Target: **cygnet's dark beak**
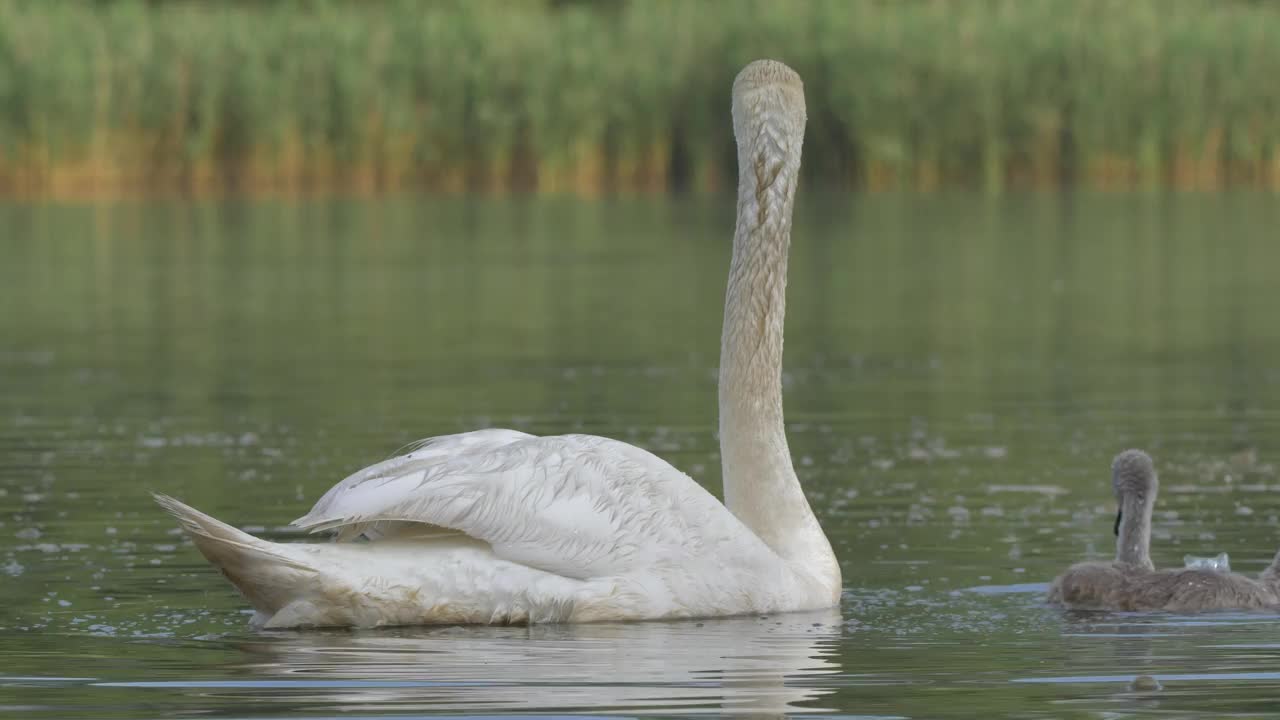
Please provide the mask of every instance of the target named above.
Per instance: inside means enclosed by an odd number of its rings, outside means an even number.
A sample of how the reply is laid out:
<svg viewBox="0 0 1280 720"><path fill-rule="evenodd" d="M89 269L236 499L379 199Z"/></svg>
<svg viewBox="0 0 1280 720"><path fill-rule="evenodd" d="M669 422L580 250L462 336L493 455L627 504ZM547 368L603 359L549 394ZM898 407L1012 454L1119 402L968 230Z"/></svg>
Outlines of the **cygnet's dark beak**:
<svg viewBox="0 0 1280 720"><path fill-rule="evenodd" d="M1118 509L1113 530L1114 534L1118 537L1123 512L1122 509Z"/></svg>

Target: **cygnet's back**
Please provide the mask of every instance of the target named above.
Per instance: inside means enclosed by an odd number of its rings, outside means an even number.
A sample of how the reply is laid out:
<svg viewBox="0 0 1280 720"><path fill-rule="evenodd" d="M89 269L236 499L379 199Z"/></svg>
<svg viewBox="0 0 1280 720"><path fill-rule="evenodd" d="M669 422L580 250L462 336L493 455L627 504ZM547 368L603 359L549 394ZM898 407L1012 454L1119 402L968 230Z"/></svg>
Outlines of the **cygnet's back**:
<svg viewBox="0 0 1280 720"><path fill-rule="evenodd" d="M1115 562L1084 562L1072 566L1054 581L1049 591L1049 601L1072 609L1126 611L1153 611L1188 612L1236 609L1280 609L1280 590L1270 569L1264 573L1261 581L1238 574L1198 568L1151 570Z"/></svg>
<svg viewBox="0 0 1280 720"><path fill-rule="evenodd" d="M1158 479L1150 456L1139 450L1128 450L1118 455L1112 465L1113 485L1119 506L1115 528L1117 539L1116 560L1109 562L1086 562L1075 564L1053 581L1049 593L1049 601L1069 608L1123 611L1145 611L1160 610L1178 612L1235 609L1280 609L1280 572L1277 567L1280 557L1256 580L1238 574L1198 568L1155 570L1149 555L1152 512L1158 489Z"/></svg>

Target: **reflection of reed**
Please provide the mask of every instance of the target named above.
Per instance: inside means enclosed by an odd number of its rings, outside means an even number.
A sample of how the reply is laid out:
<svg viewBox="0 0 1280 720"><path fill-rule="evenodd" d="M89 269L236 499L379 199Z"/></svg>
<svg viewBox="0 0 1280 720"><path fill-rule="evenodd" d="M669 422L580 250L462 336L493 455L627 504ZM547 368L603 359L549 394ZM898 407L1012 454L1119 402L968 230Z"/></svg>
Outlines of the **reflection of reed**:
<svg viewBox="0 0 1280 720"><path fill-rule="evenodd" d="M478 628L466 627L333 634L327 633L271 634L241 644L244 670L258 678L299 680L299 689L279 696L294 703L304 691L308 701L337 705L344 712L424 711L493 709L500 712L630 710L654 713L701 710L768 715L814 710L796 703L815 700L832 690L811 686L805 680L839 671L833 654L842 624L838 611L695 622ZM300 683L324 680L320 687Z"/></svg>
<svg viewBox="0 0 1280 720"><path fill-rule="evenodd" d="M61 379L85 368L110 368L106 381L86 384L84 401L114 409L122 388L139 388L117 412L145 420L128 432L169 443L189 430L228 433L227 443L140 448L154 463L183 462L174 491L237 522L274 526L300 514L343 474L417 438L499 424L539 433L586 431L648 446L715 490L715 364L729 240L722 229L734 201L623 199L594 203L560 200L393 199L358 202L5 206L7 289L27 303L0 321L19 346L57 354L23 377L5 368L9 399L62 393ZM788 413L794 413L791 450L815 462L801 471L807 489L832 500L861 487L857 512L878 512L864 493L886 473L858 474L873 458L901 459L907 449L893 418L920 417L965 457L932 463L902 462L893 472L943 472L970 512L982 512L987 468L1010 474L1004 482L1058 484L1083 501L1103 503L1095 470L1119 449L1197 433L1197 444L1169 443L1160 458L1179 468L1199 468L1199 447L1253 443L1259 460L1228 493L1171 495L1168 506L1190 522L1236 516L1233 501L1275 457L1264 408L1274 405L1275 373L1265 361L1280 349L1280 324L1275 323L1278 205L1270 196L1245 194L1166 196L1059 195L1010 197L981 203L966 195L834 197L817 194L798 207L786 356ZM1213 529L1238 558L1274 553L1270 495L1248 496L1254 521ZM1044 578L1106 539L1103 520L1045 556ZM953 528L931 524L896 528L895 542L959 552L966 546L941 540ZM68 529L63 541L94 542L123 501L109 501ZM974 518L974 545L999 541L1004 527ZM1008 443L1009 457L997 461L969 453L994 443ZM1013 408L1028 434L1006 437L1005 415ZM189 418L191 427L152 425L151 418ZM238 444L245 430L259 435L255 445ZM851 530L835 544L856 548ZM1047 466L1065 471L1032 481ZM963 482L951 467L976 473ZM994 425L971 419L991 412Z"/></svg>

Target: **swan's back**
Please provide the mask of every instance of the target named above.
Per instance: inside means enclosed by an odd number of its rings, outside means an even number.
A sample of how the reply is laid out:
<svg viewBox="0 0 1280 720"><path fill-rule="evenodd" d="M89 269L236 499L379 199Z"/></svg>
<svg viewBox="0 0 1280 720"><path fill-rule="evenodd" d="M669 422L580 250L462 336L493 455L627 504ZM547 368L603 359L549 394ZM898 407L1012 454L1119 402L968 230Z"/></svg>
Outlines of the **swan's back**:
<svg viewBox="0 0 1280 720"><path fill-rule="evenodd" d="M1199 568L1184 568L1152 571L1142 567L1118 562L1087 562L1074 565L1053 581L1048 601L1073 609L1090 610L1194 612L1216 610L1280 609L1280 597L1274 576L1265 573L1261 581L1238 574Z"/></svg>
<svg viewBox="0 0 1280 720"><path fill-rule="evenodd" d="M1154 577L1139 581L1141 591L1137 593L1139 601L1161 601L1161 609L1177 612L1238 609L1267 609L1280 607L1280 599L1275 592L1275 588L1243 575L1199 568L1184 568L1155 572Z"/></svg>
<svg viewBox="0 0 1280 720"><path fill-rule="evenodd" d="M1129 575L1140 570L1136 567L1107 561L1103 562L1084 562L1073 565L1055 579L1050 587L1048 598L1050 603L1073 609L1130 609L1123 606L1131 593L1127 591Z"/></svg>

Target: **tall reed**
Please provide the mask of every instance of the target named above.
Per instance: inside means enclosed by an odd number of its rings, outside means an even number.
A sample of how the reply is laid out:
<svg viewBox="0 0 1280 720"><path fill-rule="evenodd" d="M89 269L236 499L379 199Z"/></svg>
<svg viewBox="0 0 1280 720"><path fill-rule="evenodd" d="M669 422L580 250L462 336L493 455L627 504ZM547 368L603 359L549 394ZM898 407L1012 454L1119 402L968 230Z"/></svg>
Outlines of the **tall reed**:
<svg viewBox="0 0 1280 720"><path fill-rule="evenodd" d="M807 2L550 1L285 0L266 2L0 0L0 192L56 195L137 190L376 190L415 187L446 190L536 189L557 192L720 188L732 180L734 159L727 117L727 89L737 67L759 55L784 59L805 77L810 118L805 171L811 179L839 186L885 188L1089 186L1215 188L1237 185L1280 188L1280 13L1277 3L1203 0L811 0Z"/></svg>

